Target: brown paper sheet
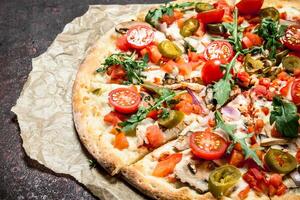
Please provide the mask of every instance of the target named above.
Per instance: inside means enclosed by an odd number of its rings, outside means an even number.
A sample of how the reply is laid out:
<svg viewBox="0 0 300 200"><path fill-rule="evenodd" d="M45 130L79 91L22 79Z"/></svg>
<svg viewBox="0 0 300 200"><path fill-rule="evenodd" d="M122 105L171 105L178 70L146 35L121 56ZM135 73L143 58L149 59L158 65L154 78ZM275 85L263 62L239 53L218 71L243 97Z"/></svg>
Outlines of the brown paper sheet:
<svg viewBox="0 0 300 200"><path fill-rule="evenodd" d="M122 21L133 19L135 14L146 7L146 5L96 5L90 7L88 11L82 16L75 19L70 23L66 25L62 33L58 35L46 52L38 57L32 60L32 70L25 85L16 105L11 109L17 115L21 131L21 136L23 140L23 146L28 156L57 173L68 174L72 176L78 181L83 184L96 196L104 200L119 200L123 199L140 200L144 198L138 194L120 179L113 177L98 169L90 169L87 155L83 150L74 128L72 117L71 96L72 86L74 81L78 66L83 59L88 48L102 35L116 24Z"/></svg>

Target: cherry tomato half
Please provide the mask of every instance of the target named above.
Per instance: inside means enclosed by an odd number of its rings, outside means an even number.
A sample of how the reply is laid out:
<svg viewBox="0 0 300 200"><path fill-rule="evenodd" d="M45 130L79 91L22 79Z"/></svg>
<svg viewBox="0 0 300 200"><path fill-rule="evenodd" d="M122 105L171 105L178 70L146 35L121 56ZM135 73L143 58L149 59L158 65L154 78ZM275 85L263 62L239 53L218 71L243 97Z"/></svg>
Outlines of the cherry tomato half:
<svg viewBox="0 0 300 200"><path fill-rule="evenodd" d="M224 41L212 41L207 47L204 54L207 60L218 59L224 60L228 62L232 59L233 55L234 54L232 45L228 42Z"/></svg>
<svg viewBox="0 0 300 200"><path fill-rule="evenodd" d="M127 33L127 40L131 47L135 49L141 49L145 47L151 43L153 41L154 37L154 32L150 27L141 25L139 25L132 27Z"/></svg>
<svg viewBox="0 0 300 200"><path fill-rule="evenodd" d="M288 48L292 50L299 51L300 51L300 25L292 25L290 26L289 26L285 33L285 37L283 39L284 45Z"/></svg>
<svg viewBox="0 0 300 200"><path fill-rule="evenodd" d="M296 79L293 83L291 89L291 94L293 102L297 105L300 105L300 79Z"/></svg>
<svg viewBox="0 0 300 200"><path fill-rule="evenodd" d="M235 6L237 7L240 14L248 15L252 15L257 14L260 10L263 4L264 0L242 0Z"/></svg>
<svg viewBox="0 0 300 200"><path fill-rule="evenodd" d="M227 144L225 140L222 137L215 133L208 131L201 131L193 133L190 137L190 146L194 155L200 158L202 158L208 160L212 160L219 159L225 152L227 148Z"/></svg>
<svg viewBox="0 0 300 200"><path fill-rule="evenodd" d="M203 12L198 13L197 17L199 21L205 24L212 23L217 23L222 22L222 18L223 18L225 12L224 9L215 9L211 10Z"/></svg>
<svg viewBox="0 0 300 200"><path fill-rule="evenodd" d="M220 66L221 66L222 63L220 59L215 59L207 61L203 67L201 72L201 76L202 80L205 85L211 84L212 82L220 80L223 76L223 73Z"/></svg>
<svg viewBox="0 0 300 200"><path fill-rule="evenodd" d="M141 97L140 97L139 93L131 89L127 88L119 88L112 90L109 94L109 104L114 107L115 110L121 113L128 114L136 112L138 110L138 106L141 101Z"/></svg>

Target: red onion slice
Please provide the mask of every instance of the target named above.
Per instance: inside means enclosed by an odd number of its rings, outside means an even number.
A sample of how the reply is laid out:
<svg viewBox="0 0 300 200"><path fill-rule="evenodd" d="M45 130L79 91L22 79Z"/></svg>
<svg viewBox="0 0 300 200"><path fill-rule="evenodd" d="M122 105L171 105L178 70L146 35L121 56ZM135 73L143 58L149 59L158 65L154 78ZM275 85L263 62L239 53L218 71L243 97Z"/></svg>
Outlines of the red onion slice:
<svg viewBox="0 0 300 200"><path fill-rule="evenodd" d="M234 120L239 120L241 116L240 111L237 109L233 107L229 106L226 106L222 108L221 111L222 115L227 118Z"/></svg>
<svg viewBox="0 0 300 200"><path fill-rule="evenodd" d="M190 95L191 95L193 100L193 104L200 105L198 106L202 107L200 102L195 95L191 89L187 88L186 89Z"/></svg>

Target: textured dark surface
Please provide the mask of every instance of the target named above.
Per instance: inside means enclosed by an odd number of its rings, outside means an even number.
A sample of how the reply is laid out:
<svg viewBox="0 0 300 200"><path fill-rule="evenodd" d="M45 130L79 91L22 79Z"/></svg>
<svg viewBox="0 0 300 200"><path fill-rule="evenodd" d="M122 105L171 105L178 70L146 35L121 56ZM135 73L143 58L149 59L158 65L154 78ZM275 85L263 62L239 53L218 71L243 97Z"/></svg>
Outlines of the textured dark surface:
<svg viewBox="0 0 300 200"><path fill-rule="evenodd" d="M20 132L16 117L10 110L15 103L19 95L31 69L31 58L35 57L43 53L66 24L76 17L84 14L87 10L90 4L142 3L147 2L142 0L111 1L67 0L63 1L53 0L0 0L0 199L4 200L57 199L96 199L82 186L70 177L56 174L26 156L22 147L22 142L20 136ZM164 1L146 1L148 2L155 3Z"/></svg>

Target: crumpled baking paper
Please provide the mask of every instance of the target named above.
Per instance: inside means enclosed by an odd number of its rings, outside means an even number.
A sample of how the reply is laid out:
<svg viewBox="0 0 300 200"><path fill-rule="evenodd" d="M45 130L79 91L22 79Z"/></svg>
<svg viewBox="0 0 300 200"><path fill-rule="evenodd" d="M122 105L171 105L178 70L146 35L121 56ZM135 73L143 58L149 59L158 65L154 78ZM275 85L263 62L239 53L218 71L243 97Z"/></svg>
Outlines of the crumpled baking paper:
<svg viewBox="0 0 300 200"><path fill-rule="evenodd" d="M90 169L88 159L88 155L79 140L73 124L71 100L73 82L75 78L78 66L84 58L89 47L106 32L119 22L133 19L135 15L146 7L146 5L97 5L90 6L88 11L82 16L75 19L70 23L66 25L62 33L58 35L46 52L38 57L32 60L32 70L16 104L11 110L17 115L21 131L21 135L23 142L23 146L29 157L37 161L43 165L58 173L68 174L72 176L78 181L83 184L96 196L104 200L118 200L125 199L138 200L145 199L126 183L121 179L108 175L102 168L94 169Z"/></svg>

